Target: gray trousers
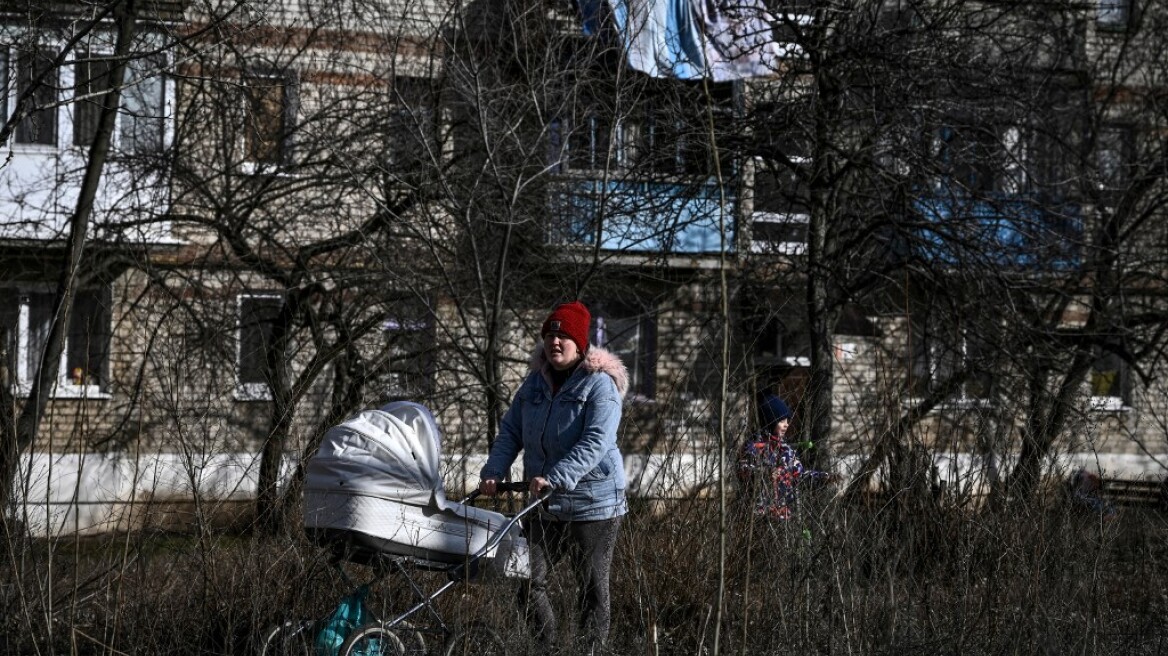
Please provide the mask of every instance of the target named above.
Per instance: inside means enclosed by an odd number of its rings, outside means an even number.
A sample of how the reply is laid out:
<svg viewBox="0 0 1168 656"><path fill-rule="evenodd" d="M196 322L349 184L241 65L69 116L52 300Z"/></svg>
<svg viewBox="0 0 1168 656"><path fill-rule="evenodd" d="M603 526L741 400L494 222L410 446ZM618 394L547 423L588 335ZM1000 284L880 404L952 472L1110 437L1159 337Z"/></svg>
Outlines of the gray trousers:
<svg viewBox="0 0 1168 656"><path fill-rule="evenodd" d="M542 652L548 654L556 652L557 622L548 591L548 576L552 568L567 555L578 583L579 627L590 651L595 652L606 642L611 623L610 589L609 582L611 565L621 517L595 521L563 522L536 515L525 527L530 550L531 580L520 589L520 602L525 611L528 625Z"/></svg>

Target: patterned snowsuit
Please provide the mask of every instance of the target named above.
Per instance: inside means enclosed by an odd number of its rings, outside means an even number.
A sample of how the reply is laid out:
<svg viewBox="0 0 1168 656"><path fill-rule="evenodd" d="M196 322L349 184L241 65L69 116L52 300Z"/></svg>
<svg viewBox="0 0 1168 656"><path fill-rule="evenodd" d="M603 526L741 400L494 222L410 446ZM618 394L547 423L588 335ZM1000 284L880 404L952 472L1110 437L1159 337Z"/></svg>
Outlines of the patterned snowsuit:
<svg viewBox="0 0 1168 656"><path fill-rule="evenodd" d="M788 519L791 515L797 499L797 487L802 480L822 477L822 472L806 470L794 450L780 439L769 434L762 433L747 439L741 450L737 464L737 471L743 494L747 496L745 500L750 501L754 513L777 519Z"/></svg>

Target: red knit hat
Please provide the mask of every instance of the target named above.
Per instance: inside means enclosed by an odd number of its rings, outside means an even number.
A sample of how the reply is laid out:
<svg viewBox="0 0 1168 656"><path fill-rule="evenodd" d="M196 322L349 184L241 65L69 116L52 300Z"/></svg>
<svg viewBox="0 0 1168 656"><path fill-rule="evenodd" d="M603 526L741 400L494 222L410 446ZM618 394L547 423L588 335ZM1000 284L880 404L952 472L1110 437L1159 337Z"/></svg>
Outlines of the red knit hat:
<svg viewBox="0 0 1168 656"><path fill-rule="evenodd" d="M580 302L576 301L558 305L547 318L541 327L541 338L551 332L557 332L565 335L576 344L581 353L586 352L589 344L589 330L591 318L589 310Z"/></svg>

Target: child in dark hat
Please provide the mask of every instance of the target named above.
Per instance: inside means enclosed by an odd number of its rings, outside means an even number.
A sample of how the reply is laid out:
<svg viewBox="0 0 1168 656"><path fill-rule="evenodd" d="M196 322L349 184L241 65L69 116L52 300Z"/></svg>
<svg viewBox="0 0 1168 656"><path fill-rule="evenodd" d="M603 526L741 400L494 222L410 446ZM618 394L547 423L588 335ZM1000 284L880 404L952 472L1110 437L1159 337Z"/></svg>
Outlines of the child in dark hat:
<svg viewBox="0 0 1168 656"><path fill-rule="evenodd" d="M782 399L774 395L767 395L759 405L762 430L757 434L747 439L741 450L737 465L737 473L747 501L751 502L753 513L779 519L787 519L791 516L796 499L797 485L803 480L823 477L823 472L806 470L792 447L784 441L793 413Z"/></svg>

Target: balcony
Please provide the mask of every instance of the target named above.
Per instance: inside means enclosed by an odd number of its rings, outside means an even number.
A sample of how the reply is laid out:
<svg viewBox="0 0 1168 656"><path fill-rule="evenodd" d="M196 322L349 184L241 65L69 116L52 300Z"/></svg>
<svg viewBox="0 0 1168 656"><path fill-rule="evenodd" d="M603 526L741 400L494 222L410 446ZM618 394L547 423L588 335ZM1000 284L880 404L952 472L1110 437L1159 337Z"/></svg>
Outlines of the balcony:
<svg viewBox="0 0 1168 656"><path fill-rule="evenodd" d="M982 264L1013 270L1052 272L1074 270L1080 266L1082 238L1082 211L1077 204L1006 194L993 194L976 198L956 193L931 195L919 199L913 204L920 222L915 249L917 255L932 263L955 266Z"/></svg>
<svg viewBox="0 0 1168 656"><path fill-rule="evenodd" d="M568 179L557 180L549 189L549 206L552 218L547 235L548 244L595 247L608 251L651 253L670 255L717 254L724 248L728 252L734 251L734 221L736 201L730 184L724 184L725 199L715 181L685 182L681 181Z"/></svg>

